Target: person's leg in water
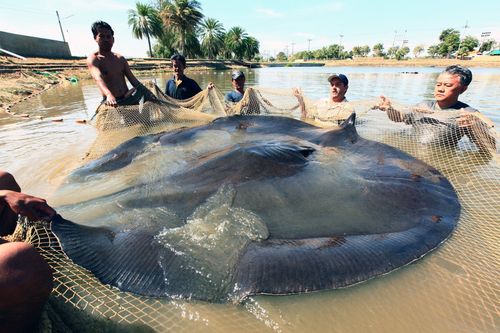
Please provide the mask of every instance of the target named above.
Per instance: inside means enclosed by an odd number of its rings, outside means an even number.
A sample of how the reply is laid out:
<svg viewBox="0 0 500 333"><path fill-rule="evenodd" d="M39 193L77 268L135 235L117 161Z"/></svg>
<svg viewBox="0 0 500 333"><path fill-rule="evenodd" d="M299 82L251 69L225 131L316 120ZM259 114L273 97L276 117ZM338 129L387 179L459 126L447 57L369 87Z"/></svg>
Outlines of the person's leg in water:
<svg viewBox="0 0 500 333"><path fill-rule="evenodd" d="M8 242L0 238L0 333L9 332L32 332L41 314L42 309L52 289L52 273L49 266L33 246L23 242ZM17 217L7 205L0 205L0 226L7 224L5 231L15 228ZM20 191L19 186L12 175L0 171L0 189L16 191Z"/></svg>

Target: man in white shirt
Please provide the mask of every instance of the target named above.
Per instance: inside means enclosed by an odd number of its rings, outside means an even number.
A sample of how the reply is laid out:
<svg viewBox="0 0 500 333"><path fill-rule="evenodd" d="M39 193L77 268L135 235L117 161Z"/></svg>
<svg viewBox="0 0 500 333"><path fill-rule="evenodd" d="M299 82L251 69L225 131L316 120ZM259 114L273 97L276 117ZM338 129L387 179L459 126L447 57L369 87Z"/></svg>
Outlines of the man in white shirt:
<svg viewBox="0 0 500 333"><path fill-rule="evenodd" d="M301 105L301 115L303 119L312 119L317 123L324 125L336 125L340 124L348 118L351 114L355 112L354 108L351 103L349 103L345 97L345 95L348 89L348 78L343 74L332 74L328 77L328 81L330 84L330 94L329 98L321 99L308 110L306 109L302 96L297 96Z"/></svg>

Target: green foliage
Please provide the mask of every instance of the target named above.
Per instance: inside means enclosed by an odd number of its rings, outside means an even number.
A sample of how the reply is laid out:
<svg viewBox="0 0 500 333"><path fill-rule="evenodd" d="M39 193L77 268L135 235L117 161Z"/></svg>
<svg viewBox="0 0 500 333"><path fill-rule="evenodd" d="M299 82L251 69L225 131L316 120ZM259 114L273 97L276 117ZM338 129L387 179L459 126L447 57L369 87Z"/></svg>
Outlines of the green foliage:
<svg viewBox="0 0 500 333"><path fill-rule="evenodd" d="M432 45L428 47L427 52L432 58L435 58L438 54L439 56L439 46L437 45Z"/></svg>
<svg viewBox="0 0 500 333"><path fill-rule="evenodd" d="M283 62L288 60L287 57L284 52L279 52L276 56L276 60L280 62Z"/></svg>
<svg viewBox="0 0 500 333"><path fill-rule="evenodd" d="M136 10L129 10L128 15L128 23L132 28L133 35L137 38L141 40L144 36L147 38L149 49L149 55L152 56L153 54L152 50L151 45L150 37L160 37L163 33L163 27L162 22L156 9L151 6L146 4L142 4L138 2L136 5Z"/></svg>
<svg viewBox="0 0 500 333"><path fill-rule="evenodd" d="M399 48L396 52L395 55L395 56L397 60L402 60L404 59L406 55L410 53L410 51L409 47L405 47L407 46Z"/></svg>
<svg viewBox="0 0 500 333"><path fill-rule="evenodd" d="M394 47L389 48L387 52L388 57L391 58L395 58L396 56L396 54L399 49L400 48L396 46L392 46Z"/></svg>
<svg viewBox="0 0 500 333"><path fill-rule="evenodd" d="M460 42L460 32L455 29L449 28L442 31L438 39L442 42L438 46L438 54L444 57L450 58L451 54L458 50Z"/></svg>
<svg viewBox="0 0 500 333"><path fill-rule="evenodd" d="M201 11L201 6L199 2L195 0L174 0L171 2L165 2L161 11L160 14L166 27L174 31L178 37L176 45L178 46L180 53L186 55L189 53L196 53L195 50L186 50L188 36L195 35L198 26L201 22L203 18L203 15ZM189 44L193 45L195 44L191 43Z"/></svg>
<svg viewBox="0 0 500 333"><path fill-rule="evenodd" d="M479 49L479 52L483 52L492 50L495 44L495 40L491 39L490 40L484 41L481 45Z"/></svg>
<svg viewBox="0 0 500 333"><path fill-rule="evenodd" d="M464 48L465 49L469 52L473 51L473 50L479 46L479 40L476 38L472 36L467 36L461 41L460 45L460 49Z"/></svg>
<svg viewBox="0 0 500 333"><path fill-rule="evenodd" d="M153 48L153 56L163 58L169 58L173 54L177 52L174 46L176 42L176 37L175 33L168 29L165 29L163 33L156 43Z"/></svg>
<svg viewBox="0 0 500 333"><path fill-rule="evenodd" d="M225 46L228 51L238 60L242 60L245 55L247 46L247 41L248 35L243 28L239 27L232 27L227 33L225 37Z"/></svg>
<svg viewBox="0 0 500 333"><path fill-rule="evenodd" d="M258 40L253 37L249 36L250 37L246 38L244 42L245 46L245 50L244 55L245 59L250 60L252 60L255 56L259 54L259 44Z"/></svg>
<svg viewBox="0 0 500 333"><path fill-rule="evenodd" d="M354 46L352 50L353 56L365 57L369 54L370 50L370 47L367 45L363 45L365 46Z"/></svg>
<svg viewBox="0 0 500 333"><path fill-rule="evenodd" d="M414 53L415 58L419 58L418 57L424 50L424 45L419 45L415 46L413 50L413 55Z"/></svg>
<svg viewBox="0 0 500 333"><path fill-rule="evenodd" d="M384 51L384 47L382 43L378 43L374 45L372 49L373 49L373 56L376 57L383 57L385 55Z"/></svg>
<svg viewBox="0 0 500 333"><path fill-rule="evenodd" d="M206 18L202 23L199 30L199 35L201 42L201 47L204 54L210 59L214 59L217 57L224 47L224 43L225 31L223 26L220 22L215 19L211 18Z"/></svg>

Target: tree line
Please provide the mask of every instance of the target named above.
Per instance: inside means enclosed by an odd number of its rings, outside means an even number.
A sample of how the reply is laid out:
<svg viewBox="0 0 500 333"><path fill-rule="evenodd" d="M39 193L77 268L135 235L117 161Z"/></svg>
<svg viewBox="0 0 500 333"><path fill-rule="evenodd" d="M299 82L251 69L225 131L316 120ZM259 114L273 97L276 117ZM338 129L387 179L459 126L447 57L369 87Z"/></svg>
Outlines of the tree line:
<svg viewBox="0 0 500 333"><path fill-rule="evenodd" d="M257 39L249 35L242 27L236 26L226 31L221 23L217 19L205 17L202 12L201 4L195 0L158 0L151 3L136 3L136 8L129 11L128 22L134 36L139 39L147 38L149 48L148 55L154 57L169 58L173 53L178 53L190 58L196 58L205 57L209 59L216 59L259 60L259 43ZM151 38L156 38L156 44L151 45Z"/></svg>
<svg viewBox="0 0 500 333"><path fill-rule="evenodd" d="M304 51L298 52L288 57L282 52L278 53L276 60L281 61L292 61L298 59L302 59L306 60L313 59L324 60L329 59L333 59L337 60L358 57L367 57L372 51L372 56L400 60L405 59L410 52L410 48L404 45L400 46L393 46L385 50L383 43L377 43L371 48L367 45L354 46L350 51L345 50L343 46L338 44L334 44L312 51ZM469 55L472 51L483 52L489 51L496 47L500 47L494 39L489 39L480 43L479 39L472 36L467 36L461 39L459 30L449 28L442 31L439 37L439 43L428 47L427 52L428 56L435 58L449 58L458 56L462 58ZM416 45L412 53L416 59L425 51L425 45Z"/></svg>

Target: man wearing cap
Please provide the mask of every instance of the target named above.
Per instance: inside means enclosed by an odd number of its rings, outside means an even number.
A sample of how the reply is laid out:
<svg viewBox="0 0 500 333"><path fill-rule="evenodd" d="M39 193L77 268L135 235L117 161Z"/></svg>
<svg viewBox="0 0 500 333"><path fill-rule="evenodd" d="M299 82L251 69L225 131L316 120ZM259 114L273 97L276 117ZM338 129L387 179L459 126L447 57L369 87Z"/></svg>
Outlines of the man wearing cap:
<svg viewBox="0 0 500 333"><path fill-rule="evenodd" d="M349 103L345 97L345 95L348 89L348 78L343 74L332 74L328 77L328 81L330 84L330 96L317 102L310 110L306 110L303 100L300 96L297 96L301 105L302 115L303 118L313 119L318 123L325 125L340 124L348 118L351 114L355 112L354 107Z"/></svg>
<svg viewBox="0 0 500 333"><path fill-rule="evenodd" d="M167 82L165 94L169 96L176 99L187 99L192 97L202 91L199 85L193 80L184 75L184 71L186 67L186 62L185 57L179 54L175 54L170 58L174 72L174 77Z"/></svg>
<svg viewBox="0 0 500 333"><path fill-rule="evenodd" d="M231 82L234 89L225 95L225 100L228 102L236 103L240 101L243 97L244 93L244 89L245 81L246 81L245 76L243 72L239 70L234 70L231 75L232 80Z"/></svg>

